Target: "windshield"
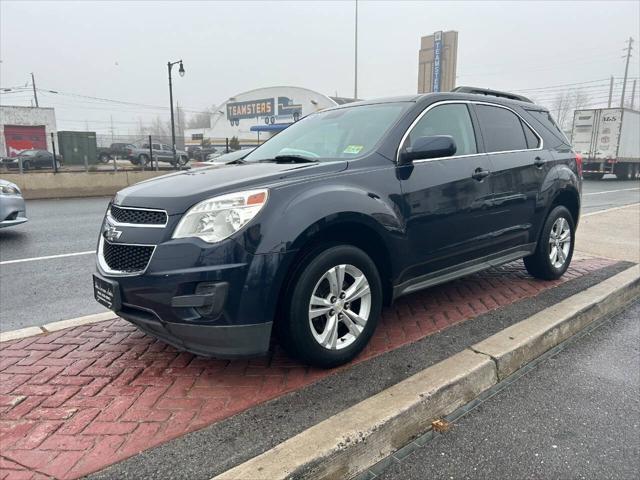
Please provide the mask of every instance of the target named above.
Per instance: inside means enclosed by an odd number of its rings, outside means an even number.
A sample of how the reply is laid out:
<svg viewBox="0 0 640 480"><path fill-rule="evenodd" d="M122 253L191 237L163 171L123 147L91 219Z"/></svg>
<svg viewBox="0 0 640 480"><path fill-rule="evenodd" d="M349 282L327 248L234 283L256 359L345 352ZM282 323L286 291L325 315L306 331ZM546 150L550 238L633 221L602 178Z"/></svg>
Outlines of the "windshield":
<svg viewBox="0 0 640 480"><path fill-rule="evenodd" d="M388 129L392 126L409 104L405 102L396 102L367 105L360 105L315 113L293 124L248 155L243 161L250 162L272 160L279 156L295 156L317 161L352 158L370 152Z"/></svg>
<svg viewBox="0 0 640 480"><path fill-rule="evenodd" d="M21 156L34 156L37 154L37 150L25 150L20 153Z"/></svg>

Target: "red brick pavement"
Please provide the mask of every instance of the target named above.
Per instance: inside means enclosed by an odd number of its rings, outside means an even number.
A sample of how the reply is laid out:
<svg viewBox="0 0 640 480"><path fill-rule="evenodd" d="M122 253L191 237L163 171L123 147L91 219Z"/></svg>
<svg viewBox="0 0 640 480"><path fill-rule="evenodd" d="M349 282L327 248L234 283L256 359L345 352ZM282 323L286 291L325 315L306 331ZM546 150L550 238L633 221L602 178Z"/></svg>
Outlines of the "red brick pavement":
<svg viewBox="0 0 640 480"><path fill-rule="evenodd" d="M289 359L278 349L267 358L231 361L204 359L179 351L142 333L125 321L118 319L4 343L0 347L0 479L76 478L95 471L171 439L202 428L251 407L312 383L335 372L308 368ZM536 281L526 274L520 261L405 297L383 312L383 317L369 345L354 363L360 362L417 340L462 321L537 294L567 280L581 276L613 263L602 259L573 261L573 266L561 280L552 282Z"/></svg>

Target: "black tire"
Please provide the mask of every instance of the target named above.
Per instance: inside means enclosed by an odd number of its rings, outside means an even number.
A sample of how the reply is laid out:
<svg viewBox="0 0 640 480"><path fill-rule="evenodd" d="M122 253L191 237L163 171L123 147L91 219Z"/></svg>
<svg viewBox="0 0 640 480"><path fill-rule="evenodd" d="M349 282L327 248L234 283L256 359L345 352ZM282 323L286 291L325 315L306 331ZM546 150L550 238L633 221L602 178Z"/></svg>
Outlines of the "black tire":
<svg viewBox="0 0 640 480"><path fill-rule="evenodd" d="M146 155L144 154L140 154L137 161L137 165L144 167L148 164L149 160L149 157Z"/></svg>
<svg viewBox="0 0 640 480"><path fill-rule="evenodd" d="M289 354L311 365L322 368L332 368L350 361L360 353L371 337L380 318L382 307L382 285L377 267L367 254L354 246L346 245L326 245L312 251L303 259L285 287L281 322L277 323L279 337L282 345ZM360 333L342 347L331 349L324 347L317 341L312 332L313 326L309 319L309 309L312 295L318 292L319 283L327 271L338 265L348 265L357 269L364 275L370 289L368 318ZM348 331L345 323L338 323L336 345L348 338ZM353 306L346 305L344 312L349 308L358 309L361 315L363 302ZM320 315L313 321L329 321L328 316ZM342 288L348 289L349 276L347 272ZM340 304L342 309L342 300L336 299ZM353 300L354 304L364 300Z"/></svg>
<svg viewBox="0 0 640 480"><path fill-rule="evenodd" d="M604 174L602 173L585 173L582 177L586 180L600 180L603 178Z"/></svg>
<svg viewBox="0 0 640 480"><path fill-rule="evenodd" d="M110 156L107 154L104 153L99 156L99 161L102 163L108 163L110 160Z"/></svg>
<svg viewBox="0 0 640 480"><path fill-rule="evenodd" d="M624 164L620 164L615 166L614 173L618 180L624 180L622 181L632 180L633 176L633 165L629 163Z"/></svg>
<svg viewBox="0 0 640 480"><path fill-rule="evenodd" d="M177 162L179 166L183 166L187 164L188 162L188 158L185 156L182 156L178 157L178 162Z"/></svg>
<svg viewBox="0 0 640 480"><path fill-rule="evenodd" d="M567 208L563 206L556 206L549 214L544 225L534 254L524 258L524 263L527 270L531 275L537 278L547 280L554 280L560 278L566 271L570 264L574 250L575 240L575 222L571 214ZM555 224L562 217L568 224L570 234L569 249L564 261L561 265L554 264L550 258L552 252L551 245L551 234Z"/></svg>
<svg viewBox="0 0 640 480"><path fill-rule="evenodd" d="M22 166L23 170L23 171L27 171L31 169L31 165L29 161L24 161Z"/></svg>

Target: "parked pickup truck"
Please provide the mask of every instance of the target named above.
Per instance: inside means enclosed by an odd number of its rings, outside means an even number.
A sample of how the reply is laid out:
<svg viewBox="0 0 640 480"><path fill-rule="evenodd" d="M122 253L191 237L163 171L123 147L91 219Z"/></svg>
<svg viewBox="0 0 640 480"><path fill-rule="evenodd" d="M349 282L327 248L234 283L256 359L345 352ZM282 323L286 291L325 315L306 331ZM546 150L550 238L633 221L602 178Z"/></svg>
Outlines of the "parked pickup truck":
<svg viewBox="0 0 640 480"><path fill-rule="evenodd" d="M99 162L106 163L115 158L127 158L129 154L129 150L137 148L134 144L126 143L112 143L109 147L105 148L106 147L98 148L97 151L97 155Z"/></svg>
<svg viewBox="0 0 640 480"><path fill-rule="evenodd" d="M150 163L151 159L150 155L153 154L153 159L162 162L166 162L176 165L184 166L189 160L187 152L180 150L176 150L176 156L177 162L174 162L173 154L171 146L164 144L156 143L152 143L150 152L149 144L143 144L140 148L136 147L129 149L127 158L135 165L145 166Z"/></svg>

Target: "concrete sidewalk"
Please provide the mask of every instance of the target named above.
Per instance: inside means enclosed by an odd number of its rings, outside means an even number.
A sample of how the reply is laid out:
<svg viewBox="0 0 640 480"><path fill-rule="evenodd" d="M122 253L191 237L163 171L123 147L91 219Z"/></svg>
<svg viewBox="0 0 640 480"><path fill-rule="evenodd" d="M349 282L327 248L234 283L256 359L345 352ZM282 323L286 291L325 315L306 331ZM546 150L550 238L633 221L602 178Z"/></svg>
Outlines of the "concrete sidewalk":
<svg viewBox="0 0 640 480"><path fill-rule="evenodd" d="M635 263L640 263L640 204L636 204L609 211L596 212L582 218L579 225L576 238L576 251L601 257L631 261Z"/></svg>

